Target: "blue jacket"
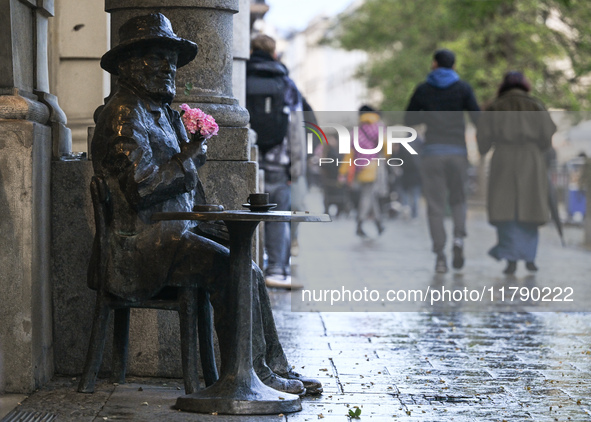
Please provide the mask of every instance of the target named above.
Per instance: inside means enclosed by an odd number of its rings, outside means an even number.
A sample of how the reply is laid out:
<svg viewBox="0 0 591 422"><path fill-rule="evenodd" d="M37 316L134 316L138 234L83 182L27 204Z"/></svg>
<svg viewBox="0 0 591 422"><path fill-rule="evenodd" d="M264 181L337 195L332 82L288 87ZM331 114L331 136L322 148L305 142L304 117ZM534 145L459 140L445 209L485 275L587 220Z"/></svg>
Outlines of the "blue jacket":
<svg viewBox="0 0 591 422"><path fill-rule="evenodd" d="M465 138L465 126L464 111L468 111L473 122L477 122L480 110L471 87L467 82L460 80L452 69L439 68L430 73L426 81L418 85L410 100L405 113L405 124L411 126L424 123L428 127L425 136L425 153L434 148L429 145L448 145L451 147L435 148L441 150L466 151Z"/></svg>

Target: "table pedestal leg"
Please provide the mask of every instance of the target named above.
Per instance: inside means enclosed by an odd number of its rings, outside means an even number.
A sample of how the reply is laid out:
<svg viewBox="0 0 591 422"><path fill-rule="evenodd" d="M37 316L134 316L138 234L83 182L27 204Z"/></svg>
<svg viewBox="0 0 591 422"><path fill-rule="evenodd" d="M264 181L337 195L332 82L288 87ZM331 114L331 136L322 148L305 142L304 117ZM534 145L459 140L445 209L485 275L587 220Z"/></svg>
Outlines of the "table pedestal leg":
<svg viewBox="0 0 591 422"><path fill-rule="evenodd" d="M252 364L252 296L253 288L251 263L252 259L251 243L254 231L258 225L258 221L226 221L230 236L230 272L231 284L228 291L226 305L231 313L236 313L226 325L233 336L232 347L221 347L221 373L218 381L206 389L178 398L175 407L181 410L201 413L240 414L271 414L293 412L301 410L301 403L298 396L278 391L263 384L255 373Z"/></svg>

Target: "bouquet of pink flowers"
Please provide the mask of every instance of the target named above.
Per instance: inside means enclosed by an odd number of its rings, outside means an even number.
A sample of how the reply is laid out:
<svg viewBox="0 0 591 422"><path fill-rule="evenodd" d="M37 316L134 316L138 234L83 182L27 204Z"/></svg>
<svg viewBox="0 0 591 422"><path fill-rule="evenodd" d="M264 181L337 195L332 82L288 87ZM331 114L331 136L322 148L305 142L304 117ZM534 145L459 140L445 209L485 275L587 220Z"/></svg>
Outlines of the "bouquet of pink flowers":
<svg viewBox="0 0 591 422"><path fill-rule="evenodd" d="M205 113L200 108L192 108L185 103L180 106L182 110L181 117L186 130L190 134L198 134L204 138L207 139L218 134L219 127L212 116Z"/></svg>

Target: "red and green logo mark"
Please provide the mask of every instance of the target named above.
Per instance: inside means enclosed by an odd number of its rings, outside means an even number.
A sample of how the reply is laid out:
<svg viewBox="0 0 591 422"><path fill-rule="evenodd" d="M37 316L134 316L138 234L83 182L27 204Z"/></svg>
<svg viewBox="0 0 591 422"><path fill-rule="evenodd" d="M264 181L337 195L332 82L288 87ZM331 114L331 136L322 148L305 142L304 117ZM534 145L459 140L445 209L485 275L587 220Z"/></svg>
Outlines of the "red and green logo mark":
<svg viewBox="0 0 591 422"><path fill-rule="evenodd" d="M314 123L304 121L304 128L311 131L312 132L316 135L319 140L321 144L325 144L328 145L328 141L326 135L322 129L317 125L313 124Z"/></svg>

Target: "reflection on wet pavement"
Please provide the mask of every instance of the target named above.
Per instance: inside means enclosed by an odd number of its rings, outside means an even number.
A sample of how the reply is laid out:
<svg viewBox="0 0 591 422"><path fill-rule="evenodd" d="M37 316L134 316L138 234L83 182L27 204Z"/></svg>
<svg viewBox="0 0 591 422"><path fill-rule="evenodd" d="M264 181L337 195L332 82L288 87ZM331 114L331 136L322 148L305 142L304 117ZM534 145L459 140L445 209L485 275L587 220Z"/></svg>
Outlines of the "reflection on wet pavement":
<svg viewBox="0 0 591 422"><path fill-rule="evenodd" d="M302 413L288 416L287 421L314 420L320 414L342 420L351 406L360 406L364 420L479 421L591 421L591 315L559 313L366 313L334 313L306 314L303 321L286 312L280 325L290 347L287 352L297 370L325 380L325 395L316 399L306 399ZM309 320L313 315L318 319L313 322ZM280 302L286 298L275 298Z"/></svg>

